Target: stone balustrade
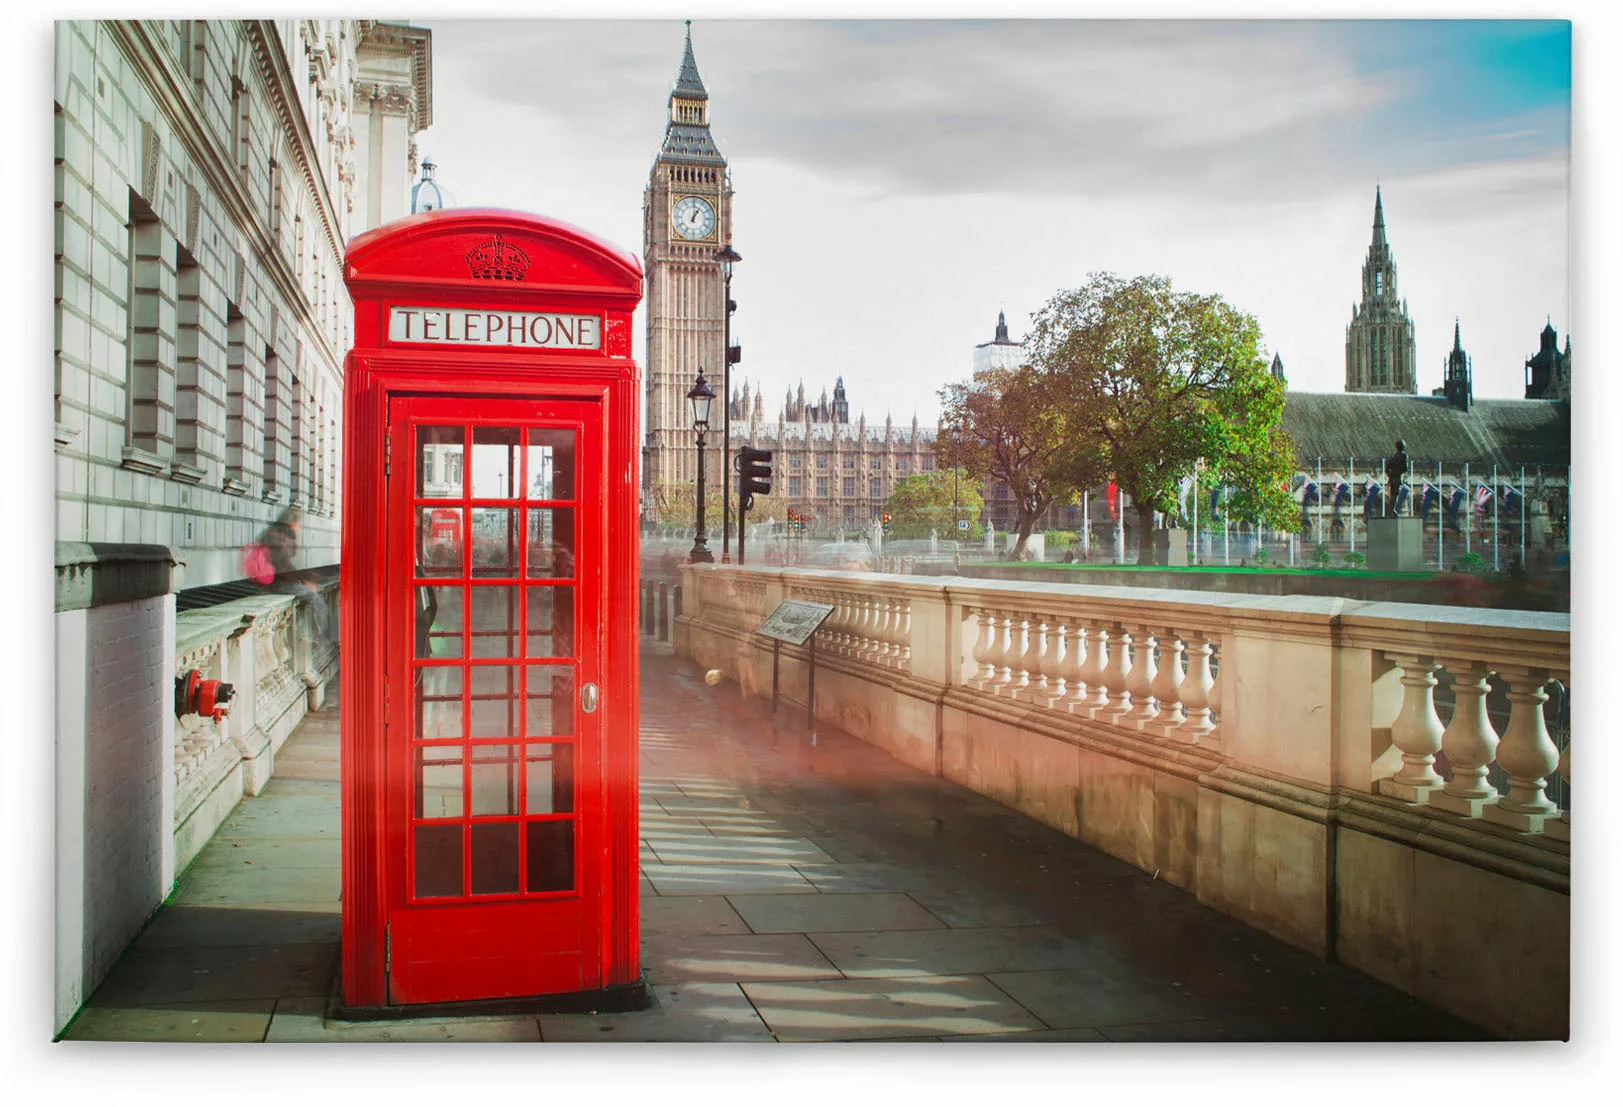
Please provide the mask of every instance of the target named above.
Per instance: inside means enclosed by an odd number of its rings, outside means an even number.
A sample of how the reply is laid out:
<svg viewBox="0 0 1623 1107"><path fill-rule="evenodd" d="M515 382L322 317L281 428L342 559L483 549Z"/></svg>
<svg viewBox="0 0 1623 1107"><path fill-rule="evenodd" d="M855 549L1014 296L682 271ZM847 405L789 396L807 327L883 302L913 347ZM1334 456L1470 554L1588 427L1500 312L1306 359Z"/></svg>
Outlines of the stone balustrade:
<svg viewBox="0 0 1623 1107"><path fill-rule="evenodd" d="M676 624L677 652L732 674L749 693L770 688L771 644L754 630L781 599L824 602L834 609L818 634L815 714L923 769L962 783L1194 892L1202 901L1318 954L1347 963L1501 1034L1565 1034L1570 816L1549 794L1554 776L1570 784L1570 759L1545 718L1550 688L1570 682L1568 615L1298 597L1261 597L1152 589L691 565L683 570L688 608ZM780 682L786 696L804 699L809 650L782 647ZM1474 956L1460 957L1462 926L1478 944ZM1520 980L1546 981L1522 996Z"/></svg>
<svg viewBox="0 0 1623 1107"><path fill-rule="evenodd" d="M244 795L257 795L271 777L276 753L306 712L319 708L338 663L337 642L321 643L315 634L310 608L288 595L265 593L175 615L175 673L196 669L204 678L229 682L235 690L228 714L219 722L192 714L177 719L174 730L174 824L176 871L183 871ZM330 611L336 612L338 585L334 578L322 589Z"/></svg>

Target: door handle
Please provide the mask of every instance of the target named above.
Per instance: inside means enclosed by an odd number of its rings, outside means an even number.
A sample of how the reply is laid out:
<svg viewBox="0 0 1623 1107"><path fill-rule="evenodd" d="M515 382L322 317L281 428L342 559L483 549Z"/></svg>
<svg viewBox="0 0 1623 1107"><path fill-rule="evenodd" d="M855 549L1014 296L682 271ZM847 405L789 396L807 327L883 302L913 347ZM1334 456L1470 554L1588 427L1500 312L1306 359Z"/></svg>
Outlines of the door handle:
<svg viewBox="0 0 1623 1107"><path fill-rule="evenodd" d="M595 683L588 682L583 685L581 691L581 708L584 714L589 714L595 712L598 702L598 689Z"/></svg>

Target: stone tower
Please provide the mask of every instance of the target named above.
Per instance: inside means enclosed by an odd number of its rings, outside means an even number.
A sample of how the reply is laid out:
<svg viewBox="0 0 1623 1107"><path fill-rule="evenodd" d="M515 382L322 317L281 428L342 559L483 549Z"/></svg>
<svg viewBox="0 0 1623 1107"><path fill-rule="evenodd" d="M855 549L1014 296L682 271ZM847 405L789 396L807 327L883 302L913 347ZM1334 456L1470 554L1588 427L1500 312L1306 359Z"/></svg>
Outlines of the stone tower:
<svg viewBox="0 0 1623 1107"><path fill-rule="evenodd" d="M1564 352L1557 350L1557 331L1548 320L1546 327L1540 334L1540 350L1525 362L1525 399L1570 400L1570 361L1571 351L1569 334Z"/></svg>
<svg viewBox="0 0 1623 1107"><path fill-rule="evenodd" d="M1465 411L1469 411L1473 401L1472 392L1470 359L1462 348L1459 322L1456 318L1454 346L1446 358L1443 389L1445 396L1451 404Z"/></svg>
<svg viewBox="0 0 1623 1107"><path fill-rule="evenodd" d="M668 492L692 486L696 472L694 431L686 397L701 366L716 396L707 446L706 480L712 482L722 479L720 426L728 405L723 389L723 275L715 253L732 239L732 192L727 164L710 133L707 93L695 63L689 22L679 72L668 100L668 119L663 143L652 167L644 196L644 254L647 324L644 483L645 506L657 509Z"/></svg>
<svg viewBox="0 0 1623 1107"><path fill-rule="evenodd" d="M1380 191L1377 186L1372 239L1362 271L1362 301L1354 310L1346 333L1345 392L1416 394L1414 330L1405 302L1398 297L1396 286L1396 267L1386 237Z"/></svg>

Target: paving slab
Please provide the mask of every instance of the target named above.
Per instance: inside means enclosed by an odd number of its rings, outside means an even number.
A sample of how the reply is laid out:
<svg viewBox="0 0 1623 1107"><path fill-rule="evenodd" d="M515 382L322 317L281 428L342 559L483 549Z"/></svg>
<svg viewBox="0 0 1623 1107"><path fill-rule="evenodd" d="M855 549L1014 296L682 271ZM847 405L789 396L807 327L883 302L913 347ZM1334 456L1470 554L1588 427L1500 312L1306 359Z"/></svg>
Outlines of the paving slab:
<svg viewBox="0 0 1623 1107"><path fill-rule="evenodd" d="M654 1005L648 1010L615 1014L543 1015L538 1020L543 1042L730 1042L775 1040L751 1002L736 983L687 982L678 984L651 985L649 989Z"/></svg>
<svg viewBox="0 0 1623 1107"><path fill-rule="evenodd" d="M643 874L661 896L680 895L721 895L762 891L814 893L818 890L790 865L672 865L645 862L642 866Z"/></svg>
<svg viewBox="0 0 1623 1107"><path fill-rule="evenodd" d="M1170 987L1149 979L1120 962L1102 969L989 973L988 978L1053 1028L1066 1028L1195 1021L1208 1015L1202 1006Z"/></svg>
<svg viewBox="0 0 1623 1107"><path fill-rule="evenodd" d="M283 946L136 947L119 962L93 996L95 1006L178 1004L302 995L327 994L338 962L338 943L311 943Z"/></svg>
<svg viewBox="0 0 1623 1107"><path fill-rule="evenodd" d="M788 983L746 983L740 986L780 1041L834 1041L1013 1031L1044 1028L1040 1021L984 978L972 976L932 976L882 981L840 980Z"/></svg>
<svg viewBox="0 0 1623 1107"><path fill-rule="evenodd" d="M762 835L726 838L685 836L679 837L661 837L650 841L659 862L669 865L696 864L702 865L717 864L830 864L833 860L814 844L803 838L771 837Z"/></svg>
<svg viewBox="0 0 1623 1107"><path fill-rule="evenodd" d="M212 1042L256 1042L265 1040L276 998L253 1000L177 1003L149 1006L99 1005L85 1008L62 1037L69 1041Z"/></svg>
<svg viewBox="0 0 1623 1107"><path fill-rule="evenodd" d="M536 1016L469 1016L356 1022L324 1019L328 1001L326 997L294 997L278 1001L263 1040L286 1043L383 1042L421 1043L432 1042L533 1042L542 1040Z"/></svg>
<svg viewBox="0 0 1623 1107"><path fill-rule="evenodd" d="M725 896L656 896L650 890L640 902L640 929L644 936L667 934L703 935L714 934L748 934L752 929L740 916ZM801 898L796 895L782 898Z"/></svg>
<svg viewBox="0 0 1623 1107"><path fill-rule="evenodd" d="M641 960L650 982L665 983L692 980L729 981L754 981L840 977L840 973L803 934L781 934L693 935L668 933L644 935L641 945Z"/></svg>
<svg viewBox="0 0 1623 1107"><path fill-rule="evenodd" d="M886 977L1049 970L1099 965L1113 960L1109 955L1052 927L1009 927L1001 928L811 933L812 942L846 975L856 977Z"/></svg>
<svg viewBox="0 0 1623 1107"><path fill-rule="evenodd" d="M942 866L916 866L884 861L818 865L812 864L796 864L797 870L821 892L904 892L925 891L948 892L963 889L962 875Z"/></svg>
<svg viewBox="0 0 1623 1107"><path fill-rule="evenodd" d="M284 946L327 944L336 947L340 939L341 915L334 905L285 903L257 908L236 905L220 906L172 902L161 910L138 940L141 948L223 946Z"/></svg>
<svg viewBox="0 0 1623 1107"><path fill-rule="evenodd" d="M938 929L945 924L905 895L894 893L824 893L811 896L757 895L739 894L727 898L755 934Z"/></svg>

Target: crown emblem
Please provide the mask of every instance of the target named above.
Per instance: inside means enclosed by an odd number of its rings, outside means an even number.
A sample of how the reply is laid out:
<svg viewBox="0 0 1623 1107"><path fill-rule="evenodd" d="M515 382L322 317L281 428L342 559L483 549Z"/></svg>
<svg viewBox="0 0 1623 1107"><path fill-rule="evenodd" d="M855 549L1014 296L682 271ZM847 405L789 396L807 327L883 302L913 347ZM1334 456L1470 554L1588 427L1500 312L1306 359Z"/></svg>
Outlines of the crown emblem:
<svg viewBox="0 0 1623 1107"><path fill-rule="evenodd" d="M498 232L493 239L472 248L465 256L473 278L500 280L522 280L530 263L528 256L518 247L504 241Z"/></svg>

